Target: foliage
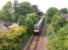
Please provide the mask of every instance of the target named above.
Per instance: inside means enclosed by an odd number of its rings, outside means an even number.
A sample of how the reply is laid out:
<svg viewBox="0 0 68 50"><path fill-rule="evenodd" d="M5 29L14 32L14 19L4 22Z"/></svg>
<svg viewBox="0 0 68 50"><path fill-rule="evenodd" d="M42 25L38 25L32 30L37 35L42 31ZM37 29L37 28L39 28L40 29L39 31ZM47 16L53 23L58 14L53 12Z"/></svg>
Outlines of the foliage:
<svg viewBox="0 0 68 50"><path fill-rule="evenodd" d="M57 13L53 15L51 22L51 23L54 27L55 31L59 30L59 28L64 26L66 24L66 20L64 19L62 14L57 12Z"/></svg>
<svg viewBox="0 0 68 50"><path fill-rule="evenodd" d="M18 26L12 29L9 29L8 31L0 33L0 50L19 50L23 47L24 47L25 44L30 36L31 35L27 33L27 27L23 26Z"/></svg>
<svg viewBox="0 0 68 50"><path fill-rule="evenodd" d="M49 38L47 39L49 40L48 43L48 50L68 50L68 44L67 46L68 42L68 33L67 29L68 31L68 26L67 19L63 18L63 14L60 13L62 12L55 12L55 14L53 14L53 15L50 20L52 20L50 22L52 23L48 23L47 18L48 20L48 16L44 17L46 18L47 28L47 33Z"/></svg>
<svg viewBox="0 0 68 50"><path fill-rule="evenodd" d="M27 14L31 13L36 12L32 5L28 2L24 1L24 2L18 4L15 10L16 10L15 15L16 22L20 16L24 17L22 16L26 17Z"/></svg>
<svg viewBox="0 0 68 50"><path fill-rule="evenodd" d="M53 38L49 38L49 45L48 46L49 50L68 50L68 44L67 46L68 42L68 25L63 26L65 27L60 28L60 30L56 31L59 33L54 33L54 36L53 34L49 35L54 37ZM56 35L56 36L55 37L55 35Z"/></svg>
<svg viewBox="0 0 68 50"><path fill-rule="evenodd" d="M22 20L24 21L26 19L27 14L30 14L30 13L37 13L36 9L33 7L33 5L31 5L30 3L25 1L24 2L17 4L16 8L14 9L14 7L13 7L14 5L11 3L11 1L9 1L4 5L3 9L0 11L0 19L5 19L12 22L20 22L19 20L21 20L21 23L22 23ZM22 19L21 19L22 18Z"/></svg>
<svg viewBox="0 0 68 50"><path fill-rule="evenodd" d="M27 14L27 15L22 17L21 15L18 19L18 22L21 26L22 24L27 26L30 27L31 26L32 27L39 19L38 15L35 13L31 13Z"/></svg>
<svg viewBox="0 0 68 50"><path fill-rule="evenodd" d="M12 29L9 29L8 31L5 32L0 32L0 50L20 50L21 49L21 47L24 47L25 44L26 44L27 41L28 41L29 37L31 37L31 34L33 33L32 30L31 30L34 24L39 20L39 16L37 15L37 11L36 11L38 8L33 7L33 5L31 5L29 2L21 2L21 3L17 4L17 6L15 7L15 10L13 6L15 6L10 1L8 2L4 6L3 9L0 11L0 19L5 19L6 21L12 22L12 23L14 22L20 25L20 26L16 27ZM25 25L25 26L21 26L21 25ZM26 27L26 26L28 26ZM28 27L28 28L27 27Z"/></svg>
<svg viewBox="0 0 68 50"><path fill-rule="evenodd" d="M63 38L68 36L67 33L68 35L68 24L63 27L58 31L58 35L63 37ZM60 35L60 33L61 33L61 34Z"/></svg>
<svg viewBox="0 0 68 50"><path fill-rule="evenodd" d="M51 7L47 10L46 15L48 17L47 22L50 22L53 15L57 12L59 12L59 10L58 9L54 7Z"/></svg>
<svg viewBox="0 0 68 50"><path fill-rule="evenodd" d="M7 20L11 21L12 19L11 15L12 17L12 4L9 0L4 6L1 11L2 11L3 15L6 19Z"/></svg>
<svg viewBox="0 0 68 50"><path fill-rule="evenodd" d="M12 1L8 1L4 6L0 12L0 19L8 21L11 23L16 23L20 25L20 26L15 27L11 29L8 29L8 31L2 32L0 32L0 50L21 50L21 48L25 46L26 42L28 42L29 38L29 36L30 38L32 33L34 33L32 31L33 25L39 20L38 11L39 13L37 5L32 5L28 2L22 2L18 4L16 3L17 4L16 7L14 7L15 3L14 5L10 2ZM21 25L25 25L26 26L21 26ZM7 27L8 27L8 26L7 25ZM27 27L28 27L28 28L27 29Z"/></svg>
<svg viewBox="0 0 68 50"><path fill-rule="evenodd" d="M18 5L20 7L17 7L17 9L16 13L20 14L21 15L25 15L29 13L32 13L33 9L32 10L32 5L28 2L23 2Z"/></svg>
<svg viewBox="0 0 68 50"><path fill-rule="evenodd" d="M34 10L34 11L38 13L38 6L36 5L32 5L32 7Z"/></svg>
<svg viewBox="0 0 68 50"><path fill-rule="evenodd" d="M30 25L32 27L35 23L36 25L36 23L39 19L39 17L35 14L37 13L29 13L31 14L27 14L26 22L26 26L27 24L30 28Z"/></svg>
<svg viewBox="0 0 68 50"><path fill-rule="evenodd" d="M51 23L49 25L47 21L48 27L49 30L48 31L49 33L52 29L52 31L57 33L58 30L65 25L65 21L66 22L61 13L58 12L54 14L51 20Z"/></svg>
<svg viewBox="0 0 68 50"><path fill-rule="evenodd" d="M49 39L48 50L63 50L63 44L61 40L57 37L52 38L54 39Z"/></svg>
<svg viewBox="0 0 68 50"><path fill-rule="evenodd" d="M68 9L67 8L64 8L60 9L60 12L64 14L67 14L68 13Z"/></svg>
<svg viewBox="0 0 68 50"><path fill-rule="evenodd" d="M20 15L18 19L17 23L21 25L25 25L25 21L26 17L21 15Z"/></svg>

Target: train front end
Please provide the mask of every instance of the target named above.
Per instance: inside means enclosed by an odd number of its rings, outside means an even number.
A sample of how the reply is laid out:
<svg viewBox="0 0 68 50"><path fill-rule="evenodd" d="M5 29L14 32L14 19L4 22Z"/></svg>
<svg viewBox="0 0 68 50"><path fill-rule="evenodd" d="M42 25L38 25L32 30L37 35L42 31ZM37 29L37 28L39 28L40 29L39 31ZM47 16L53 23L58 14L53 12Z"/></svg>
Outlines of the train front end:
<svg viewBox="0 0 68 50"><path fill-rule="evenodd" d="M39 35L40 34L39 31L40 31L38 25L34 25L34 35Z"/></svg>

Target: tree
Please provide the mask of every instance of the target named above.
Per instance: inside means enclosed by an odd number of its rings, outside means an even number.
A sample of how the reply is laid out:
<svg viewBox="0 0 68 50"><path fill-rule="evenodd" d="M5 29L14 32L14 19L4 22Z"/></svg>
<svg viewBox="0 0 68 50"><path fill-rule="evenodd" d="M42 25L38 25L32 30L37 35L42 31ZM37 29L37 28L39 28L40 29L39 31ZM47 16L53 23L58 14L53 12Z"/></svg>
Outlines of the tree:
<svg viewBox="0 0 68 50"><path fill-rule="evenodd" d="M0 19L4 19L4 14L2 10L0 10Z"/></svg>
<svg viewBox="0 0 68 50"><path fill-rule="evenodd" d="M51 23L54 27L55 32L61 28L59 27L63 27L66 23L65 18L63 18L63 15L59 12L58 12L54 14L52 18Z"/></svg>
<svg viewBox="0 0 68 50"><path fill-rule="evenodd" d="M35 11L32 6L29 2L25 2L24 0L24 2L17 4L15 11L16 9L15 14L16 17L15 18L17 22L19 17L20 19L20 15L23 19L23 16L25 20L27 14L35 12Z"/></svg>
<svg viewBox="0 0 68 50"><path fill-rule="evenodd" d="M68 13L68 9L67 8L64 8L60 9L60 12L64 14L67 14Z"/></svg>
<svg viewBox="0 0 68 50"><path fill-rule="evenodd" d="M19 4L17 4L16 13L15 12L16 18L15 16L16 20L16 21L21 22L19 21L23 22L25 19L26 21L27 16L28 18L27 14L34 13L36 13L36 16L37 14L36 10L38 10L36 8L38 7L34 8L33 6L34 5L32 5L28 2L24 2L26 1L23 2ZM21 16L21 17L20 18L20 16ZM19 19L20 19L21 20L19 20ZM22 22L22 24L23 24L23 23Z"/></svg>
<svg viewBox="0 0 68 50"><path fill-rule="evenodd" d="M48 9L46 13L47 18L48 17L47 21L50 22L51 22L51 19L53 15L57 12L59 12L59 10L57 8L53 7L52 7Z"/></svg>
<svg viewBox="0 0 68 50"><path fill-rule="evenodd" d="M17 22L18 18L17 20L18 16L17 18L16 13L18 6L17 8L18 4L18 0L14 0L13 9L13 13L12 11L13 15L12 14L13 18L13 21L16 22Z"/></svg>
<svg viewBox="0 0 68 50"><path fill-rule="evenodd" d="M27 17L25 23L26 21L26 25L29 25L27 26L32 27L35 23L36 25L36 21L37 23L39 19L36 14L37 13L29 13L31 14L27 14Z"/></svg>
<svg viewBox="0 0 68 50"><path fill-rule="evenodd" d="M32 8L37 12L38 12L38 8L37 5L32 5Z"/></svg>
<svg viewBox="0 0 68 50"><path fill-rule="evenodd" d="M28 2L23 2L19 4L18 5L18 6L16 10L18 10L15 12L19 15L23 15L24 16L29 13L32 13L33 12L32 5Z"/></svg>
<svg viewBox="0 0 68 50"><path fill-rule="evenodd" d="M52 17L55 13L59 11L58 9L54 7L50 7L47 11L46 13L48 17Z"/></svg>
<svg viewBox="0 0 68 50"><path fill-rule="evenodd" d="M33 7L33 5L30 4L29 2L22 2L22 3L17 3L17 1L15 0L14 5L12 5L12 3L10 1L6 3L2 10L1 9L2 13L0 13L0 16L3 16L3 18L4 18L9 21L16 22L21 24L25 24L25 21L26 19L29 15L26 14L31 14L31 13L35 13L35 15L37 15L37 9L39 8L36 6L36 8ZM34 18L38 18L39 16L36 16L36 17L34 16ZM0 17L1 18L1 17ZM31 19L31 18L30 19Z"/></svg>
<svg viewBox="0 0 68 50"><path fill-rule="evenodd" d="M5 5L2 10L3 11L3 15L7 18L5 19L11 21L12 19L11 20L12 16L12 4L9 0Z"/></svg>
<svg viewBox="0 0 68 50"><path fill-rule="evenodd" d="M36 12L38 16L42 16L43 14L43 13L40 9L39 10L37 5L36 5L34 5L32 6L35 11Z"/></svg>

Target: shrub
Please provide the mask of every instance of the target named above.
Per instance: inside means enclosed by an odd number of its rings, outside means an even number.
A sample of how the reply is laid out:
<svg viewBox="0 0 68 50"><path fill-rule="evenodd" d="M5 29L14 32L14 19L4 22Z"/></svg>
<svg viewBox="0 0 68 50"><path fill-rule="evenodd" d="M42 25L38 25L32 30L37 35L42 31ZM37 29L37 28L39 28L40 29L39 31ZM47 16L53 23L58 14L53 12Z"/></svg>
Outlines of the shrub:
<svg viewBox="0 0 68 50"><path fill-rule="evenodd" d="M62 15L62 14L57 12L57 13L53 15L51 19L51 23L48 23L47 21L47 26L48 24L47 29L47 33L49 38L47 39L49 40L48 43L48 49L51 50L68 50L68 44L67 46L68 42L68 26L67 19L64 19Z"/></svg>
<svg viewBox="0 0 68 50"><path fill-rule="evenodd" d="M12 29L9 29L8 31L0 33L0 50L20 50L23 46L24 48L24 44L25 45L27 41L30 36L30 35L27 31L27 27L25 26L18 26Z"/></svg>

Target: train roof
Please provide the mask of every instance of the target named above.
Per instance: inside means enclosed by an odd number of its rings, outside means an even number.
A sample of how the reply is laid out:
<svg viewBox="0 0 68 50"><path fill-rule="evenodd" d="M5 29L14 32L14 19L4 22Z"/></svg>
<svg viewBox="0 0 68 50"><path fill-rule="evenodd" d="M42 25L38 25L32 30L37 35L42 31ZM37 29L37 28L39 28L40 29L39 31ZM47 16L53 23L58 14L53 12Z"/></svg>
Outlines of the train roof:
<svg viewBox="0 0 68 50"><path fill-rule="evenodd" d="M42 17L38 23L39 26L42 21L44 17L43 15Z"/></svg>
<svg viewBox="0 0 68 50"><path fill-rule="evenodd" d="M38 23L33 26L41 25L40 24L42 21L44 17L45 16L41 16L41 18L38 22Z"/></svg>

